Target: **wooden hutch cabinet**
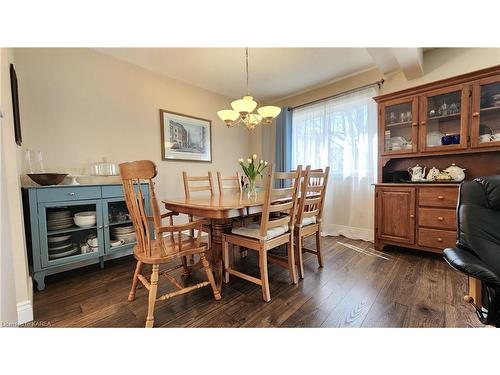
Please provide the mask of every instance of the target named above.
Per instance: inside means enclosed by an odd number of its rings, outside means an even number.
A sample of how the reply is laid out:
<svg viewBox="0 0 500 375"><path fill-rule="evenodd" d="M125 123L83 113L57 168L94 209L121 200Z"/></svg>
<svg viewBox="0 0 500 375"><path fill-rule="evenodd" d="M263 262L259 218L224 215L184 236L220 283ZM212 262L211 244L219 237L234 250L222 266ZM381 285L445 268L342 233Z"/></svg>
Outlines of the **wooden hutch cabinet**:
<svg viewBox="0 0 500 375"><path fill-rule="evenodd" d="M379 141L378 152L378 181L375 187L375 249L382 250L388 244L441 254L444 248L456 245L456 211L459 183L406 183L401 181L411 178L405 171L417 164L428 169L435 167L442 170L454 163L465 169L466 181L481 176L500 174L500 65L486 69L380 96L373 98L378 104ZM471 292L479 290L477 283L470 282ZM480 296L475 294L476 301L481 301Z"/></svg>

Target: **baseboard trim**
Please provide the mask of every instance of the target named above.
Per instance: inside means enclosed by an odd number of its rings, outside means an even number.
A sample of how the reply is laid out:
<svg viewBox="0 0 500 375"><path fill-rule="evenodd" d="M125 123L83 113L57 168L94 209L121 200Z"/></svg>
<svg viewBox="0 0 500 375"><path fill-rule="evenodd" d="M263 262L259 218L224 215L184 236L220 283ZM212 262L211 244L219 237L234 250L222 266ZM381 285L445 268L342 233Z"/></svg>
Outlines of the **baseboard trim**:
<svg viewBox="0 0 500 375"><path fill-rule="evenodd" d="M23 324L29 322L33 320L33 308L32 301L25 301L17 303L18 324Z"/></svg>
<svg viewBox="0 0 500 375"><path fill-rule="evenodd" d="M361 228L345 226L336 224L332 224L328 225L323 225L321 233L324 236L337 236L342 235L348 238L353 239L357 239L372 242L374 241L374 230L372 229Z"/></svg>

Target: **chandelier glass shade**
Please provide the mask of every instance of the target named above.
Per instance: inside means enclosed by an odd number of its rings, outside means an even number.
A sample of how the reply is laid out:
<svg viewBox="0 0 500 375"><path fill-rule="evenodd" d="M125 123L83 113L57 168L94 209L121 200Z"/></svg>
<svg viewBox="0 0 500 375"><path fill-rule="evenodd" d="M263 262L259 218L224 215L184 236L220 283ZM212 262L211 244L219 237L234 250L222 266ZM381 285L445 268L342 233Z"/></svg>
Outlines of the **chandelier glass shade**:
<svg viewBox="0 0 500 375"><path fill-rule="evenodd" d="M257 125L264 123L265 124L271 124L273 119L277 117L281 111L281 108L274 106L265 106L257 109L257 113L253 113L257 106L257 102L253 100L253 97L248 94L248 48L246 48L246 75L247 95L241 99L235 100L231 103L232 110L227 109L218 111L217 114L225 123L228 127L243 124L250 130L255 129Z"/></svg>

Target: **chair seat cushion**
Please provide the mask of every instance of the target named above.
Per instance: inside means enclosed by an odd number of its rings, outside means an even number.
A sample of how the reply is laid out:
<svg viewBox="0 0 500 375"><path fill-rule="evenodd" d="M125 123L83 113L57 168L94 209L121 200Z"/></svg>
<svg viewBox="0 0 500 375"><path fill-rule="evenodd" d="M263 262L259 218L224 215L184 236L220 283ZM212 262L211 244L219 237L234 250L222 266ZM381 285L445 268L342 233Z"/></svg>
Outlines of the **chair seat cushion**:
<svg viewBox="0 0 500 375"><path fill-rule="evenodd" d="M252 223L241 227L233 228L232 231L233 234L240 235L245 237L249 237L257 239L260 239L260 223ZM283 225L281 226L275 227L268 230L266 235L262 240L269 240L273 238L277 237L288 232L289 228L288 225Z"/></svg>
<svg viewBox="0 0 500 375"><path fill-rule="evenodd" d="M316 216L310 216L312 217L307 217L302 220L302 225L303 227L306 226L317 223L316 222Z"/></svg>

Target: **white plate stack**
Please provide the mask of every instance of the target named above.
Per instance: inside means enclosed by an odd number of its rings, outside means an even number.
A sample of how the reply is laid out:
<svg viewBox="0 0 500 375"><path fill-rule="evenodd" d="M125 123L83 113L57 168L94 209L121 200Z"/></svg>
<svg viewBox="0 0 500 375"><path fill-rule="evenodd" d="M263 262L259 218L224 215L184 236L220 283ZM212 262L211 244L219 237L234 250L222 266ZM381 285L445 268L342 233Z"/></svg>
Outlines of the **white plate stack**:
<svg viewBox="0 0 500 375"><path fill-rule="evenodd" d="M135 228L131 225L127 226L121 226L113 227L111 230L112 238L118 240L123 240L125 244L126 243L131 243L136 242L136 235L134 229Z"/></svg>
<svg viewBox="0 0 500 375"><path fill-rule="evenodd" d="M58 230L69 228L73 226L74 224L73 218L71 216L71 211L68 209L61 210L47 211L47 228L49 231Z"/></svg>
<svg viewBox="0 0 500 375"><path fill-rule="evenodd" d="M79 247L72 243L71 239L71 235L62 235L60 236L48 236L48 251L49 259L56 259L68 256L78 252Z"/></svg>

